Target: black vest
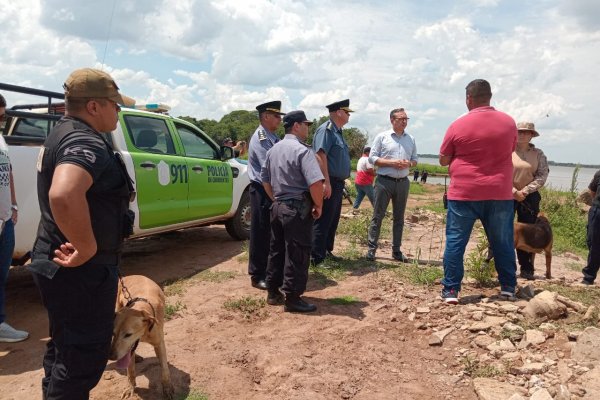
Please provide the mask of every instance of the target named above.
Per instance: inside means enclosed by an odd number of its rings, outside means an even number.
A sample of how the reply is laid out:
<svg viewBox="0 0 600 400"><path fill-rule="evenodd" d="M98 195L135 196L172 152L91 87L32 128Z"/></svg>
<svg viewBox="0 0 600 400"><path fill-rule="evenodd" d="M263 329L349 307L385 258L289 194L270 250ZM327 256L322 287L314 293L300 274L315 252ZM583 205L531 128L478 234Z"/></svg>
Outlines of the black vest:
<svg viewBox="0 0 600 400"><path fill-rule="evenodd" d="M54 250L67 241L64 235L60 231L53 218L49 202L49 191L56 166L58 148L65 138L74 139L71 135L90 135L105 147L109 157L109 162L98 177L94 181L86 194L90 213L93 232L97 243L97 253L87 262L94 264L107 264L118 265L119 255L123 241L123 227L128 209L129 197L129 190L126 172L122 163L117 157L107 141L99 133L82 121L71 117L64 117L58 123L44 143L43 153L38 160L38 172L37 187L41 216L34 248L34 255L38 258L44 254L51 260L54 256Z"/></svg>

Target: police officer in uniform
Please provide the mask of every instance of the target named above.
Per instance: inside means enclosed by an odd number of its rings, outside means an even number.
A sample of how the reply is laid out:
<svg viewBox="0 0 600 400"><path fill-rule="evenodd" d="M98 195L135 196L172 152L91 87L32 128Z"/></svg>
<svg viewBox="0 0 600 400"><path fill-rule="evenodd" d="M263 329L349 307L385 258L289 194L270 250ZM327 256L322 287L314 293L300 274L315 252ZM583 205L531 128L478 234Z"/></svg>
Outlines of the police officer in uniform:
<svg viewBox="0 0 600 400"><path fill-rule="evenodd" d="M349 121L350 113L354 111L349 108L350 100L346 99L326 106L329 111L330 119L317 128L313 140L313 148L320 160L320 164L325 178L323 212L321 218L314 222L311 260L315 265L323 262L326 257L337 259L332 253L334 246L335 235L339 221L342 205L344 182L350 175L351 170L349 148L342 135L342 127Z"/></svg>
<svg viewBox="0 0 600 400"><path fill-rule="evenodd" d="M284 304L284 310L290 312L310 312L316 310L316 306L305 302L300 296L305 292L308 275L313 220L318 219L321 214L323 198L323 186L324 178L314 152L309 146L304 143L308 136L308 127L313 123L306 119L304 111L292 111L284 116L285 137L268 152L262 172L262 181L266 192L273 202L271 210L271 237L266 280L268 287L267 303L271 305Z"/></svg>
<svg viewBox="0 0 600 400"><path fill-rule="evenodd" d="M279 140L275 133L281 122L281 101L272 101L257 106L260 124L250 139L248 159L250 186L249 190L251 210L251 219L248 272L251 278L252 286L259 289L266 290L267 286L265 281L267 261L269 252L270 222L270 212L271 202L262 185L261 170L265 162L267 151L273 147Z"/></svg>
<svg viewBox="0 0 600 400"><path fill-rule="evenodd" d="M106 365L109 356L117 291L117 271L123 239L131 228L128 207L132 187L123 164L114 153L102 133L115 130L118 118L119 104L134 105L134 100L120 94L114 80L105 72L89 68L73 71L64 84L66 100L66 115L59 121L46 140L38 158L38 197L41 210L41 218L29 268L38 287L49 318L49 339L43 362L45 375L42 381L43 399L48 400L67 399L71 400L88 399L90 390L96 386Z"/></svg>

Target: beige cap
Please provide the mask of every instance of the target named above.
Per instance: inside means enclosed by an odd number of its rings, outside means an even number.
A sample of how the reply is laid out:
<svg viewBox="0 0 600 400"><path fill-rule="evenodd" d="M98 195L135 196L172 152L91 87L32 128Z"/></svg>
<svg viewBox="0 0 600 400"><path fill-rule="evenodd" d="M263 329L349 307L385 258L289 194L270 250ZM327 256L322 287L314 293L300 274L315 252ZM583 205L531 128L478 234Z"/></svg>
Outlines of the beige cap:
<svg viewBox="0 0 600 400"><path fill-rule="evenodd" d="M119 89L115 82L109 74L101 70L90 68L82 68L74 71L70 74L63 86L66 98L107 98L121 105L132 106L135 104L135 100L119 93Z"/></svg>
<svg viewBox="0 0 600 400"><path fill-rule="evenodd" d="M535 129L534 123L530 122L519 122L518 121L517 126L518 131L531 131L533 136L534 137L535 137L539 136L539 134Z"/></svg>

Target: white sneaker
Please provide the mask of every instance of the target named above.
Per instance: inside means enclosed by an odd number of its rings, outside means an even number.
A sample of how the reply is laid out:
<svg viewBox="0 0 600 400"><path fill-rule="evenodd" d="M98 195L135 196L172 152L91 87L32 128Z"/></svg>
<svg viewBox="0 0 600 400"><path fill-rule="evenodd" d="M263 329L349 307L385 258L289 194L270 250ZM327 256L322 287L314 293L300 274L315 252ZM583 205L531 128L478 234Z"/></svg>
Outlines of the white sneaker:
<svg viewBox="0 0 600 400"><path fill-rule="evenodd" d="M0 324L0 342L19 342L24 340L29 337L29 333L25 331L17 330L15 329L5 322Z"/></svg>

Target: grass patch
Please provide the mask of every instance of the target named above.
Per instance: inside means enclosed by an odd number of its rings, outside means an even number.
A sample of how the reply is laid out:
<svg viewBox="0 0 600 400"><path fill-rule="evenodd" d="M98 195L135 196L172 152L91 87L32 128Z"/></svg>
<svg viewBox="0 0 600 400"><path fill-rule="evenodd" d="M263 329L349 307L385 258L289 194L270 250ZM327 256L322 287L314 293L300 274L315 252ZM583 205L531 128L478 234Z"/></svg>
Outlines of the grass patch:
<svg viewBox="0 0 600 400"><path fill-rule="evenodd" d="M187 281L184 279L178 279L174 281L165 285L163 290L166 296L175 296L175 295L179 296L183 295Z"/></svg>
<svg viewBox="0 0 600 400"><path fill-rule="evenodd" d="M242 243L241 249L242 253L236 257L237 261L240 262L247 262L249 259L249 241L247 240Z"/></svg>
<svg viewBox="0 0 600 400"><path fill-rule="evenodd" d="M230 311L234 311L242 313L246 319L247 319L253 316L258 316L260 312L266 305L266 300L263 298L259 298L248 296L242 298L236 299L229 299L224 302L224 308Z"/></svg>
<svg viewBox="0 0 600 400"><path fill-rule="evenodd" d="M584 304L585 306L596 305L600 304L600 289L593 287L574 287L565 285L557 284L549 284L545 285L541 285L544 289L555 292L574 301Z"/></svg>
<svg viewBox="0 0 600 400"><path fill-rule="evenodd" d="M565 267L573 271L580 272L582 271L583 267L584 266L580 263L574 262L567 262L566 264L565 262Z"/></svg>
<svg viewBox="0 0 600 400"><path fill-rule="evenodd" d="M186 308L185 304L179 301L178 301L174 304L167 303L165 306L165 318L166 320L170 320L177 316L178 312Z"/></svg>
<svg viewBox="0 0 600 400"><path fill-rule="evenodd" d="M234 279L237 274L235 272L227 271L217 271L205 270L194 276L194 280L198 281L218 283L221 283L229 280Z"/></svg>
<svg viewBox="0 0 600 400"><path fill-rule="evenodd" d="M540 191L542 198L540 208L547 216L552 226L554 239L553 246L553 250L557 252L571 251L581 255L587 254L586 233L587 215L580 209L575 200L575 193L555 190L551 188L542 188Z"/></svg>
<svg viewBox="0 0 600 400"><path fill-rule="evenodd" d="M311 264L309 267L309 277L315 280L320 284L324 286L328 286L333 282L344 280L350 271L356 271L369 266L365 261L360 259L362 255L358 252L359 256L357 259L343 259L339 261L335 261L330 259L326 259L318 265Z"/></svg>
<svg viewBox="0 0 600 400"><path fill-rule="evenodd" d="M197 390L192 390L186 395L181 395L175 398L178 400L209 400L209 399L208 395L201 391Z"/></svg>
<svg viewBox="0 0 600 400"><path fill-rule="evenodd" d="M410 183L409 194L414 195L419 195L424 194L427 192L426 191L423 185L422 185L417 182L411 181Z"/></svg>
<svg viewBox="0 0 600 400"><path fill-rule="evenodd" d="M343 259L352 260L357 260L361 258L362 258L363 254L361 250L359 249L355 243L350 243L341 251L340 255Z"/></svg>
<svg viewBox="0 0 600 400"><path fill-rule="evenodd" d="M492 365L483 365L477 360L468 356L467 356L462 359L462 361L464 368L465 374L469 375L472 378L477 378L486 377L488 378L498 376L504 373Z"/></svg>
<svg viewBox="0 0 600 400"><path fill-rule="evenodd" d="M359 302L359 299L358 299L353 296L348 295L348 296L337 297L329 299L328 298L328 302L334 305L351 305L355 304Z"/></svg>
<svg viewBox="0 0 600 400"><path fill-rule="evenodd" d="M401 281L407 281L415 285L433 286L439 279L443 278L443 271L441 268L433 266L421 266L414 264L404 264L401 266L394 265L393 272Z"/></svg>
<svg viewBox="0 0 600 400"><path fill-rule="evenodd" d="M359 214L351 218L340 219L336 233L347 237L351 243L367 246L368 242L368 229L372 217L371 213L359 213ZM383 219L381 226L380 237L379 241L391 238L391 225L392 225L390 216L386 215Z"/></svg>
<svg viewBox="0 0 600 400"><path fill-rule="evenodd" d="M441 201L434 203L428 204L421 206L421 208L440 214L446 214L446 209L444 209L443 203L441 199L439 200Z"/></svg>

